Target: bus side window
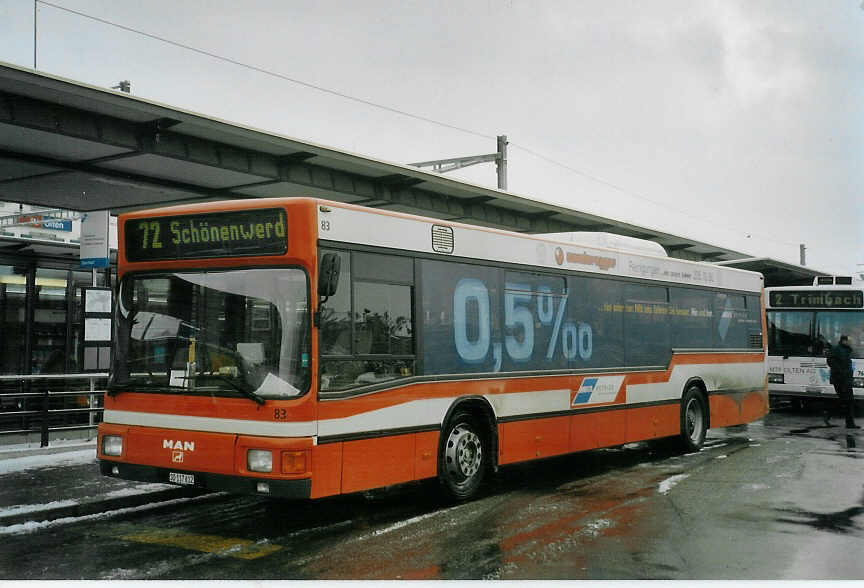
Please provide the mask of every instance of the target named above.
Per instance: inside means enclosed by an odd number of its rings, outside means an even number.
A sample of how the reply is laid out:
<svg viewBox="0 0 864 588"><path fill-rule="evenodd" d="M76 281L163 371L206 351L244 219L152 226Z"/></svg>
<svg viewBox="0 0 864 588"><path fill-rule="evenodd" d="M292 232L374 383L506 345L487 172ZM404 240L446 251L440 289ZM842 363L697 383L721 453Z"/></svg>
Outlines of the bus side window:
<svg viewBox="0 0 864 588"><path fill-rule="evenodd" d="M744 295L720 292L714 294L712 334L714 339L714 347L721 348L748 348L748 336L751 331L757 331L761 329L761 318L757 316L751 318L747 312L745 299Z"/></svg>
<svg viewBox="0 0 864 588"><path fill-rule="evenodd" d="M678 287L672 287L670 293L671 304L670 311L670 318L672 333L672 337L676 347L687 349L707 349L713 346L712 326L714 318L713 295L710 291Z"/></svg>
<svg viewBox="0 0 864 588"><path fill-rule="evenodd" d="M664 287L635 284L625 284L624 292L625 366L667 366L671 357L671 340L670 336L668 290Z"/></svg>
<svg viewBox="0 0 864 588"><path fill-rule="evenodd" d="M365 354L377 355L382 354L413 354L412 336L413 332L411 317L411 287L391 284L367 283L357 281L355 285L354 315L355 319L355 353L360 355Z"/></svg>
<svg viewBox="0 0 864 588"><path fill-rule="evenodd" d="M413 260L407 257L355 252L350 255L351 268L347 271L349 254L342 251L342 268L338 291L323 307L320 338L321 370L320 387L322 392L332 392L384 382L414 375L414 333L412 299L413 295Z"/></svg>

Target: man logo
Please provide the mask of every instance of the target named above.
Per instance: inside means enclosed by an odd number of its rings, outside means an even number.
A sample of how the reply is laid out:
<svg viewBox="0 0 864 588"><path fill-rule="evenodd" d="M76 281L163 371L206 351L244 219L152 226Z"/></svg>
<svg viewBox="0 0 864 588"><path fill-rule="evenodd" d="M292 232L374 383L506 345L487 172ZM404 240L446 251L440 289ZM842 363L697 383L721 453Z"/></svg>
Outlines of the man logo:
<svg viewBox="0 0 864 588"><path fill-rule="evenodd" d="M176 441L169 440L167 439L163 439L163 449L167 449L180 450L185 451L194 452L195 448L195 443L193 442L176 440Z"/></svg>
<svg viewBox="0 0 864 588"><path fill-rule="evenodd" d="M195 443L193 442L177 440L163 439L163 449L172 449L171 458L172 463L183 463L184 459L184 452L194 452L195 448Z"/></svg>

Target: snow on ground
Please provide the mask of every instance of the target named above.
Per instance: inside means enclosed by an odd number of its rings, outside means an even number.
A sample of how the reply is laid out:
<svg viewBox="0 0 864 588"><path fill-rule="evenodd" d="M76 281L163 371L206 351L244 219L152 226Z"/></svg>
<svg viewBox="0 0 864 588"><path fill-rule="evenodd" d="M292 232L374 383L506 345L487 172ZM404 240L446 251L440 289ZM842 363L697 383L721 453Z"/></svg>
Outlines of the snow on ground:
<svg viewBox="0 0 864 588"><path fill-rule="evenodd" d="M60 439L56 440L51 440L48 448L43 448L38 442L3 445L0 449L0 459L3 459L3 454L14 453L25 453L28 451L38 451L43 452L60 447L68 448L75 447L91 447L95 448L95 440L73 439Z"/></svg>
<svg viewBox="0 0 864 588"><path fill-rule="evenodd" d="M0 526L0 536L17 534L30 533L43 529L81 522L104 519L133 512L145 511L154 508L169 505L208 499L222 494L209 494L201 496L177 499L108 511L93 514L74 517L66 517L54 520L32 521L6 526Z"/></svg>
<svg viewBox="0 0 864 588"><path fill-rule="evenodd" d="M7 507L0 508L0 518L29 513L37 513L59 508L66 507L87 502L87 499L81 500L66 499L54 501L48 503L16 505ZM176 487L168 484L148 483L136 485L132 487L119 489L98 495L98 499L106 499L124 497L149 493Z"/></svg>
<svg viewBox="0 0 864 588"><path fill-rule="evenodd" d="M689 477L689 474L678 474L680 475L675 475L660 482L658 489L659 493L666 495L671 489L681 481Z"/></svg>
<svg viewBox="0 0 864 588"><path fill-rule="evenodd" d="M33 504L17 505L8 507L0 508L0 518L10 516L47 510L74 505L78 503L78 501L69 499L70 500L62 500L39 504Z"/></svg>
<svg viewBox="0 0 864 588"><path fill-rule="evenodd" d="M147 483L145 484L139 484L129 488L125 488L108 492L101 496L104 498L114 498L123 497L158 491L178 487L170 484L152 483Z"/></svg>
<svg viewBox="0 0 864 588"><path fill-rule="evenodd" d="M20 457L16 457L5 459L0 458L0 475L28 470L37 468L88 464L96 461L96 455L95 446L88 449L48 454L38 454Z"/></svg>

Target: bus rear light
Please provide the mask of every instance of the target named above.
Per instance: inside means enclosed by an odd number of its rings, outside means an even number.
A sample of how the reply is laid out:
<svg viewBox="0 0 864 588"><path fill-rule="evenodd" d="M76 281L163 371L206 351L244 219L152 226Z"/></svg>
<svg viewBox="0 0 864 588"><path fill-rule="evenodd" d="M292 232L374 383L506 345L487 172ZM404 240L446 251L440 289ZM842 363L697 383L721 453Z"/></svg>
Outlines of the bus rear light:
<svg viewBox="0 0 864 588"><path fill-rule="evenodd" d="M272 452L269 450L249 449L247 453L247 466L249 471L269 473L273 471L273 463Z"/></svg>
<svg viewBox="0 0 864 588"><path fill-rule="evenodd" d="M122 436L112 435L104 435L102 439L102 454L108 456L119 456L122 454L123 444Z"/></svg>
<svg viewBox="0 0 864 588"><path fill-rule="evenodd" d="M305 451L283 451L281 462L283 474L301 474L306 472L307 458L306 460L307 452Z"/></svg>
<svg viewBox="0 0 864 588"><path fill-rule="evenodd" d="M768 373L768 382L773 383L784 384L784 374L780 373Z"/></svg>

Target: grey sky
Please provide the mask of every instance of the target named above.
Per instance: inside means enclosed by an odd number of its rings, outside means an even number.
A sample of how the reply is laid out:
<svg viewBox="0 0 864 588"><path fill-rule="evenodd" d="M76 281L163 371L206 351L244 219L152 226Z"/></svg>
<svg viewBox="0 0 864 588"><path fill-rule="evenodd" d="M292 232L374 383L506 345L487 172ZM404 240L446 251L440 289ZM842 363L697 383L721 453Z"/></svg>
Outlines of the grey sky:
<svg viewBox="0 0 864 588"><path fill-rule="evenodd" d="M314 84L493 137L489 139L386 112L248 70L41 4L38 9L38 69L104 87L129 78L135 95L271 131L399 163L494 151L497 133L510 138L509 191L522 195L679 234L758 255L798 262L798 243L807 243L808 266L847 274L864 261L864 195L862 191L864 143L864 11L859 0L758 2L470 0L292 2L283 0L213 1L50 0L52 3ZM29 0L0 0L0 60L33 67L33 3ZM472 182L495 186L494 168L486 164L455 174ZM525 148L572 168L558 166L521 148Z"/></svg>

